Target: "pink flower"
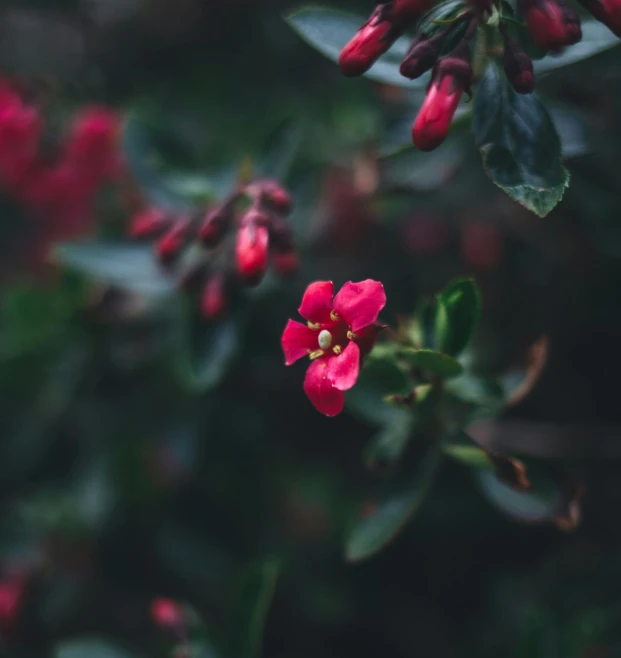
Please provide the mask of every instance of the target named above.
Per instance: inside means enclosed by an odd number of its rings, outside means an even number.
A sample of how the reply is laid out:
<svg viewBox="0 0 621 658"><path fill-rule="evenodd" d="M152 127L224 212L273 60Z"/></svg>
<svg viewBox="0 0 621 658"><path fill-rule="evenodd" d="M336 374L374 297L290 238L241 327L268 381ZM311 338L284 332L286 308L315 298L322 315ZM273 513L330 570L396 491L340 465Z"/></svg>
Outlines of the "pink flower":
<svg viewBox="0 0 621 658"><path fill-rule="evenodd" d="M361 358L371 351L381 326L376 323L378 315L385 305L386 299L383 285L379 282L368 279L359 283L347 282L333 299L334 286L331 281L317 281L308 287L303 297L299 312L307 321L307 326L289 319L281 340L286 366L307 355L312 359L304 383L304 390L316 409L327 416L335 416L342 411L344 404L344 391L351 389L357 381Z"/></svg>

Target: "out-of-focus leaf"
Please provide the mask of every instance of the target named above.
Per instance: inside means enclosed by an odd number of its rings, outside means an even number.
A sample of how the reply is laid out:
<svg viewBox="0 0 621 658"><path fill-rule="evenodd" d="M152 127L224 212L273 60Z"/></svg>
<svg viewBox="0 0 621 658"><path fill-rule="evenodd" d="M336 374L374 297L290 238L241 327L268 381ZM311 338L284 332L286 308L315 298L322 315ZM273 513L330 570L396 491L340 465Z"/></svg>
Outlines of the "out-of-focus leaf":
<svg viewBox="0 0 621 658"><path fill-rule="evenodd" d="M398 460L412 437L413 429L413 418L411 413L405 411L395 414L394 421L386 425L371 441L366 447L364 453L365 462L369 468L374 468L378 466Z"/></svg>
<svg viewBox="0 0 621 658"><path fill-rule="evenodd" d="M463 371L462 365L452 357L444 353L429 349L422 349L404 348L401 353L412 365L430 373L432 375L444 378L449 378L459 376Z"/></svg>
<svg viewBox="0 0 621 658"><path fill-rule="evenodd" d="M455 280L438 295L435 322L436 343L440 351L453 356L460 354L474 336L479 322L481 310L481 298L476 284L473 279Z"/></svg>
<svg viewBox="0 0 621 658"><path fill-rule="evenodd" d="M505 388L508 396L507 403L510 407L517 404L529 394L539 379L545 367L547 360L549 344L549 337L545 334L533 344L528 350L526 362L524 370L518 373L513 372L508 374L504 379Z"/></svg>
<svg viewBox="0 0 621 658"><path fill-rule="evenodd" d="M398 356L392 345L388 344L380 344L369 354L365 361L364 368L364 376L367 383L375 388L380 396L384 396L388 394L406 394L410 391L412 386L409 377L400 364L398 360Z"/></svg>
<svg viewBox="0 0 621 658"><path fill-rule="evenodd" d="M561 142L561 147L563 158L571 158L585 155L589 153L593 150L589 141L586 122L585 118L576 111L567 107L549 107L550 114Z"/></svg>
<svg viewBox="0 0 621 658"><path fill-rule="evenodd" d="M255 658L260 655L264 628L267 616L273 597L279 572L279 565L275 560L269 559L252 566L243 577L240 586L234 608L229 640L229 658Z"/></svg>
<svg viewBox="0 0 621 658"><path fill-rule="evenodd" d="M297 119L284 122L269 138L264 152L254 168L257 175L275 179L282 182L286 181L302 142L305 130L305 126Z"/></svg>
<svg viewBox="0 0 621 658"><path fill-rule="evenodd" d="M149 296L161 296L169 294L175 290L175 281L164 273L155 260L152 250L146 246L113 244L109 243L64 244L56 249L55 256L60 262L70 268L78 271L102 283Z"/></svg>
<svg viewBox="0 0 621 658"><path fill-rule="evenodd" d="M505 404L505 396L503 387L496 381L483 378L477 377L469 373L465 373L460 376L451 380L446 383L445 390L463 402L474 404L483 408L490 413L498 413Z"/></svg>
<svg viewBox="0 0 621 658"><path fill-rule="evenodd" d="M394 538L417 511L424 501L435 479L441 459L441 452L436 446L432 446L411 480L399 492L390 494L378 501L368 513L356 523L347 540L345 550L345 554L348 561L355 562L370 557L379 551Z"/></svg>
<svg viewBox="0 0 621 658"><path fill-rule="evenodd" d="M94 638L83 638L64 642L56 647L55 658L136 658L136 654L132 654L125 649L102 639Z"/></svg>
<svg viewBox="0 0 621 658"><path fill-rule="evenodd" d="M533 62L536 75L546 73L580 61L598 54L613 47L620 45L621 41L603 24L595 20L582 20L582 38L578 43L567 49L561 54L557 56L549 56L539 61Z"/></svg>
<svg viewBox="0 0 621 658"><path fill-rule="evenodd" d="M365 17L319 6L307 6L299 9L285 17L289 25L308 43L332 61L337 62L342 49L366 21ZM399 74L399 66L408 49L409 45L407 38L400 38L374 65L365 75L370 79L378 82L410 88L425 88L429 80L429 74L425 74L416 80L410 81Z"/></svg>
<svg viewBox="0 0 621 658"><path fill-rule="evenodd" d="M513 199L539 216L544 217L560 202L569 183L569 174L562 164L561 143L550 115L535 94L523 95L515 93L497 62L490 62L479 85L474 103L473 126L474 135L481 152L485 169L490 178Z"/></svg>
<svg viewBox="0 0 621 658"><path fill-rule="evenodd" d="M218 322L210 322L191 309L184 310L185 322L180 323L178 339L179 347L175 360L176 369L181 380L191 391L199 392L211 389L219 383L228 370L240 348L241 318L238 314L233 314Z"/></svg>
<svg viewBox="0 0 621 658"><path fill-rule="evenodd" d="M539 463L532 463L527 466L528 477L531 486L529 491L520 491L504 482L495 474L481 470L475 471L475 477L485 497L505 515L519 522L529 524L542 524L551 523L565 530L573 529L578 525L580 516L579 498L580 489L561 484L559 478L555 476L547 465Z"/></svg>

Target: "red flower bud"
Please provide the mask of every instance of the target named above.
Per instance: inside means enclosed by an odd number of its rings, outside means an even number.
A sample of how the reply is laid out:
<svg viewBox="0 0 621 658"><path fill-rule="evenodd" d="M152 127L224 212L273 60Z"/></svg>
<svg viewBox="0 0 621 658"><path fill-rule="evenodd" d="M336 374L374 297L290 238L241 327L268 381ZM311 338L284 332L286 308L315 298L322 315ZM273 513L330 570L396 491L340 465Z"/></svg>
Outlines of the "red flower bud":
<svg viewBox="0 0 621 658"><path fill-rule="evenodd" d="M267 269L268 259L269 234L267 227L248 222L243 224L240 228L237 235L236 247L237 269L240 277L247 283L251 285L259 283Z"/></svg>
<svg viewBox="0 0 621 658"><path fill-rule="evenodd" d="M396 21L410 23L414 22L431 8L435 0L394 0L392 10L392 14Z"/></svg>
<svg viewBox="0 0 621 658"><path fill-rule="evenodd" d="M621 2L618 0L579 0L580 3L599 21L608 27L616 36L621 37Z"/></svg>
<svg viewBox="0 0 621 658"><path fill-rule="evenodd" d="M383 53L387 51L397 38L401 35L403 30L395 26L391 20L390 7L386 5L381 5L376 8L368 21L356 34L340 53L339 64L342 73L348 77L361 75L367 71Z"/></svg>
<svg viewBox="0 0 621 658"><path fill-rule="evenodd" d="M17 623L21 608L24 600L26 580L26 577L22 575L17 575L6 578L0 582L0 632L5 635L10 634L14 629Z"/></svg>
<svg viewBox="0 0 621 658"><path fill-rule="evenodd" d="M222 273L216 273L210 277L204 287L201 300L201 311L206 318L213 319L221 317L224 313L226 309L226 302L225 279Z"/></svg>
<svg viewBox="0 0 621 658"><path fill-rule="evenodd" d="M130 237L138 239L143 238L150 238L155 237L169 225L169 220L167 214L156 208L148 208L148 209L140 211L134 215L130 221L129 232Z"/></svg>
<svg viewBox="0 0 621 658"><path fill-rule="evenodd" d="M477 269L491 271L497 268L503 253L503 237L499 229L491 223L483 220L470 220L463 226L461 236L461 254L468 264Z"/></svg>
<svg viewBox="0 0 621 658"><path fill-rule="evenodd" d="M163 598L155 598L151 604L151 617L156 625L165 630L178 632L184 628L186 621L186 615L181 605L171 599Z"/></svg>
<svg viewBox="0 0 621 658"><path fill-rule="evenodd" d="M222 207L217 207L207 213L199 231L199 238L201 242L205 247L210 248L216 247L220 243L225 233L227 226L231 219L231 214L228 208Z"/></svg>
<svg viewBox="0 0 621 658"><path fill-rule="evenodd" d="M469 62L465 59L447 56L436 63L431 81L425 99L414 123L412 133L413 144L421 151L430 151L438 147L444 140L448 134L452 120L458 106L463 91L469 92L473 74Z"/></svg>
<svg viewBox="0 0 621 658"><path fill-rule="evenodd" d="M262 181L258 184L264 200L273 210L283 215L289 214L293 207L293 201L288 193L277 181L268 180Z"/></svg>
<svg viewBox="0 0 621 658"><path fill-rule="evenodd" d="M299 258L295 252L291 251L286 253L274 253L272 256L272 266L277 275L286 278L295 274L299 268Z"/></svg>
<svg viewBox="0 0 621 658"><path fill-rule="evenodd" d="M559 52L563 48L579 42L582 36L579 16L574 10L565 4L564 0L518 0L518 8L520 13L524 18L532 38L536 45L541 49L546 51Z"/></svg>
<svg viewBox="0 0 621 658"><path fill-rule="evenodd" d="M189 225L187 221L182 220L176 222L160 240L156 243L156 253L159 260L164 264L170 264L178 257L187 240Z"/></svg>
<svg viewBox="0 0 621 658"><path fill-rule="evenodd" d="M534 79L533 65L531 59L521 48L518 42L507 35L503 35L505 40L503 60L504 70L508 80L516 91L521 94L530 94L534 89L535 84Z"/></svg>
<svg viewBox="0 0 621 658"><path fill-rule="evenodd" d="M431 36L429 36L421 32L416 36L400 66L400 73L405 77L411 79L417 78L433 67L441 53L444 40L447 34L447 30L442 30Z"/></svg>

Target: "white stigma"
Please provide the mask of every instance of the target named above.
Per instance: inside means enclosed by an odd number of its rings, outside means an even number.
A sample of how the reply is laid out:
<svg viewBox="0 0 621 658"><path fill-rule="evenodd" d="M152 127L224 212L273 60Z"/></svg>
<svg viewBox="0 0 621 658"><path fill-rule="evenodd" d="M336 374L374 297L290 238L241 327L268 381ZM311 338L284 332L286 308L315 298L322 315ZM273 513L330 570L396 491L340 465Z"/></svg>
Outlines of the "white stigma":
<svg viewBox="0 0 621 658"><path fill-rule="evenodd" d="M332 337L331 333L327 330L322 330L318 336L318 344L321 349L326 350L330 348L332 343Z"/></svg>

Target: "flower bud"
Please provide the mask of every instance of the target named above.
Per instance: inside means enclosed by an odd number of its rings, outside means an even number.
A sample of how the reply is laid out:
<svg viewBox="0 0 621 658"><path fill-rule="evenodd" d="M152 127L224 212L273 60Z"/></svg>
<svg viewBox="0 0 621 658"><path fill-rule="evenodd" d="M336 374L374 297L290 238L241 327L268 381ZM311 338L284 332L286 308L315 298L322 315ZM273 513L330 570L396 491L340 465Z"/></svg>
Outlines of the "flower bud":
<svg viewBox="0 0 621 658"><path fill-rule="evenodd" d="M151 618L157 626L164 630L178 632L184 628L186 621L186 615L181 605L170 599L161 597L153 600L151 604Z"/></svg>
<svg viewBox="0 0 621 658"><path fill-rule="evenodd" d="M281 253L274 253L271 260L272 266L276 274L281 277L286 278L293 276L299 270L299 259L297 255L293 250L289 252Z"/></svg>
<svg viewBox="0 0 621 658"><path fill-rule="evenodd" d="M182 220L176 222L159 240L156 244L156 253L158 258L162 264L171 264L179 255L186 243L188 235L188 231L189 225L187 221Z"/></svg>
<svg viewBox="0 0 621 658"><path fill-rule="evenodd" d="M199 230L199 238L201 242L205 247L210 248L216 247L222 239L225 233L227 226L231 219L231 214L228 208L224 207L218 207L208 212Z"/></svg>
<svg viewBox="0 0 621 658"><path fill-rule="evenodd" d="M539 48L545 51L558 52L567 46L573 45L581 40L582 35L579 16L574 10L565 4L564 0L518 0L518 9L525 21L532 39Z"/></svg>
<svg viewBox="0 0 621 658"><path fill-rule="evenodd" d="M167 214L156 208L152 207L145 210L140 211L134 215L130 221L129 232L130 237L137 239L146 238L151 238L155 237L166 228L168 227L169 223Z"/></svg>
<svg viewBox="0 0 621 658"><path fill-rule="evenodd" d="M216 319L222 316L225 312L227 303L225 279L223 273L216 273L209 278L204 287L201 299L201 311L205 318L212 319Z"/></svg>
<svg viewBox="0 0 621 658"><path fill-rule="evenodd" d="M395 20L407 25L413 23L431 8L434 3L434 0L394 0L392 8L392 14Z"/></svg>
<svg viewBox="0 0 621 658"><path fill-rule="evenodd" d="M447 34L447 30L441 30L433 35L429 36L421 32L416 36L400 66L400 73L405 77L411 79L417 78L433 67L441 53L444 40Z"/></svg>
<svg viewBox="0 0 621 658"><path fill-rule="evenodd" d="M260 282L267 268L268 260L269 232L267 227L250 222L246 222L240 228L237 235L236 246L236 254L238 275L249 285L254 285Z"/></svg>
<svg viewBox="0 0 621 658"><path fill-rule="evenodd" d="M412 134L413 143L420 151L430 151L438 147L444 140L448 134L452 120L458 106L461 96L464 91L469 93L473 75L470 64L465 57L450 55L438 61L434 67L431 83L428 88L426 97L413 125Z"/></svg>
<svg viewBox="0 0 621 658"><path fill-rule="evenodd" d="M617 37L621 37L621 3L617 0L579 0L580 3L592 14L594 18L608 27Z"/></svg>
<svg viewBox="0 0 621 658"><path fill-rule="evenodd" d="M401 35L403 30L394 25L391 18L389 5L380 5L374 11L367 23L363 25L353 38L341 51L339 59L339 65L342 73L349 77L361 75L367 71L383 53L387 51L397 38Z"/></svg>
<svg viewBox="0 0 621 658"><path fill-rule="evenodd" d="M283 215L289 214L293 207L293 202L288 192L276 181L268 180L258 182L258 185L264 201L275 211Z"/></svg>
<svg viewBox="0 0 621 658"><path fill-rule="evenodd" d="M517 93L524 94L530 94L534 89L534 78L533 65L531 59L522 49L516 40L507 35L504 35L504 51L503 60L504 70L507 78Z"/></svg>

